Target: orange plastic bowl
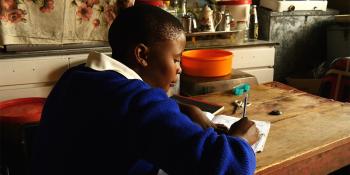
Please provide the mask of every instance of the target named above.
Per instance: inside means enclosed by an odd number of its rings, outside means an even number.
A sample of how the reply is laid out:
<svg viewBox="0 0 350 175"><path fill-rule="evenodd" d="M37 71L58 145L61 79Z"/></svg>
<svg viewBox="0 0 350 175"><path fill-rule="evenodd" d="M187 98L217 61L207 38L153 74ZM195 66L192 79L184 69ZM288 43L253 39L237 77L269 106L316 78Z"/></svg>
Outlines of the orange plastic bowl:
<svg viewBox="0 0 350 175"><path fill-rule="evenodd" d="M223 50L211 49L204 49L202 50L192 50L183 52L182 57L181 64L183 72L188 75L202 77L211 77L224 76L231 73L232 69L232 65L233 53L228 51Z"/></svg>
<svg viewBox="0 0 350 175"><path fill-rule="evenodd" d="M8 100L0 102L0 123L4 122L11 123L32 123L39 122L41 117L43 107L46 100L46 98L34 97L30 97L32 98L20 98Z"/></svg>

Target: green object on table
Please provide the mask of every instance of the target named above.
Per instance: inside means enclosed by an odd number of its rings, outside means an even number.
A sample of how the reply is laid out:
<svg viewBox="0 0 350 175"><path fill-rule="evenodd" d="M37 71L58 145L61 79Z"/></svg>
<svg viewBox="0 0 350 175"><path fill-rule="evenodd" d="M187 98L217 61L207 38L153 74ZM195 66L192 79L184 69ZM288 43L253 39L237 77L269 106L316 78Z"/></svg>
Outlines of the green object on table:
<svg viewBox="0 0 350 175"><path fill-rule="evenodd" d="M232 93L237 96L243 95L243 93L248 92L250 89L250 85L246 83L243 83L238 85L234 87L233 86Z"/></svg>

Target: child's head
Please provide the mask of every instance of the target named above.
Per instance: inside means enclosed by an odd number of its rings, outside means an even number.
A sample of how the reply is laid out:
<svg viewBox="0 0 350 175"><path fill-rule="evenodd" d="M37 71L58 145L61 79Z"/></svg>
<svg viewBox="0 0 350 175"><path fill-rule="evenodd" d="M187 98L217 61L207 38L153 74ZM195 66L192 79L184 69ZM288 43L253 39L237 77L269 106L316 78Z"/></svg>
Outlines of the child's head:
<svg viewBox="0 0 350 175"><path fill-rule="evenodd" d="M137 5L126 9L117 17L111 26L109 32L109 42L112 49L112 57L130 67L140 75L142 79L154 87L164 88L164 90L168 90L170 86L174 85L177 80L176 74L180 73L181 69L179 63L182 51L184 50L186 40L183 28L179 20L169 13L157 7L146 5Z"/></svg>

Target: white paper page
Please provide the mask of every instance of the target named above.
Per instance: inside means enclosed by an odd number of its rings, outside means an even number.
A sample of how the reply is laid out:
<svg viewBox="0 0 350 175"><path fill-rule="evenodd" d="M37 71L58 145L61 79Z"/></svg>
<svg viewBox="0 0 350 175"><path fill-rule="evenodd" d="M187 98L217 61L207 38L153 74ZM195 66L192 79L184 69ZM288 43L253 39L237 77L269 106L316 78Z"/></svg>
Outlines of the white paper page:
<svg viewBox="0 0 350 175"><path fill-rule="evenodd" d="M254 121L259 131L259 137L258 141L254 144L253 143L252 147L255 152L259 152L263 151L264 146L266 142L267 137L270 129L270 122L264 121L251 120ZM214 123L223 124L229 128L230 128L231 125L241 119L241 118L234 117L232 116L222 115L212 116L214 115L206 112L205 111L206 116Z"/></svg>

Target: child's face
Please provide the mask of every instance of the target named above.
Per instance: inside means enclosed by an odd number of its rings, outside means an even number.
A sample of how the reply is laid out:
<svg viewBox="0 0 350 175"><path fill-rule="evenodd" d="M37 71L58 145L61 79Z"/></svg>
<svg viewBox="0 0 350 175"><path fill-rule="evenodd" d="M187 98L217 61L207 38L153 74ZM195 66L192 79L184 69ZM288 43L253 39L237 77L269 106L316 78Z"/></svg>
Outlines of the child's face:
<svg viewBox="0 0 350 175"><path fill-rule="evenodd" d="M177 78L177 74L181 73L180 62L181 56L186 44L186 39L183 33L181 36L174 40L168 40L156 43L148 47L149 48L148 61L148 66L143 69L145 69L142 73L141 77L148 83L152 86L155 87L161 88L167 91L176 84Z"/></svg>

